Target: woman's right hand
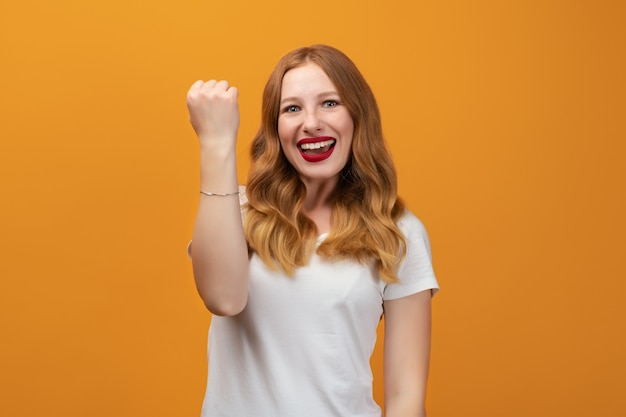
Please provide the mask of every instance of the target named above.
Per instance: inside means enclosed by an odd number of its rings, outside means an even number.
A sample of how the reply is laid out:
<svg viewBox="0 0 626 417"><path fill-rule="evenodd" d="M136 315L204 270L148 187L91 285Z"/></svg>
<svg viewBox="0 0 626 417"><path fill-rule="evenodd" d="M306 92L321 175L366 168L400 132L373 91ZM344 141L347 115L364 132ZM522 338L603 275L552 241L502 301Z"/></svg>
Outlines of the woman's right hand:
<svg viewBox="0 0 626 417"><path fill-rule="evenodd" d="M187 104L191 123L202 145L221 148L234 147L236 142L237 133L239 126L238 91L235 87L229 86L228 82L212 80L206 82L199 80L192 85L187 94Z"/></svg>

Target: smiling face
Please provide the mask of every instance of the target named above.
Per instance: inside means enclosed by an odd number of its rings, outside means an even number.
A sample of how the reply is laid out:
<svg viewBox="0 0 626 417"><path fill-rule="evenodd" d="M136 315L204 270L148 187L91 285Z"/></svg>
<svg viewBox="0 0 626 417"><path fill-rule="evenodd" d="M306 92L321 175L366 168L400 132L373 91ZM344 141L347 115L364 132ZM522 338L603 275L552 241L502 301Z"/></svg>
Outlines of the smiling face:
<svg viewBox="0 0 626 417"><path fill-rule="evenodd" d="M305 184L317 181L337 181L340 173L350 158L354 125L350 112L342 102L335 86L321 67L311 62L290 70L283 76L278 121L278 134L283 152L290 163L296 170Z"/></svg>

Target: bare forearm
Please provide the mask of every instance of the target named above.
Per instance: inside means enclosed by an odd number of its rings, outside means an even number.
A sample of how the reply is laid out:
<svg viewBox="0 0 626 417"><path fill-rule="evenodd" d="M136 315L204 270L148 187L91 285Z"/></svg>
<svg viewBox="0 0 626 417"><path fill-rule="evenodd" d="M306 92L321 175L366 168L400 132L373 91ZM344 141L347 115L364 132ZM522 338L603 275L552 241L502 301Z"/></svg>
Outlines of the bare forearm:
<svg viewBox="0 0 626 417"><path fill-rule="evenodd" d="M194 276L199 293L207 307L213 313L219 315L235 315L242 311L247 302L248 264L247 249L242 225L239 201L236 194L225 196L201 194L199 203L191 250ZM200 146L200 188L207 193L228 194L237 192L238 186L236 164L236 142L239 125L238 90L226 81L210 80L206 82L198 80L190 88L187 95L187 105L189 110L190 122L197 134Z"/></svg>
<svg viewBox="0 0 626 417"><path fill-rule="evenodd" d="M238 195L212 196L200 195L191 251L195 281L200 295L208 309L213 313L219 315L233 315L239 313L245 306L247 299L248 259L246 242L244 236ZM223 152L202 148L201 153L201 189L208 192L227 194L236 192L238 188L235 149Z"/></svg>

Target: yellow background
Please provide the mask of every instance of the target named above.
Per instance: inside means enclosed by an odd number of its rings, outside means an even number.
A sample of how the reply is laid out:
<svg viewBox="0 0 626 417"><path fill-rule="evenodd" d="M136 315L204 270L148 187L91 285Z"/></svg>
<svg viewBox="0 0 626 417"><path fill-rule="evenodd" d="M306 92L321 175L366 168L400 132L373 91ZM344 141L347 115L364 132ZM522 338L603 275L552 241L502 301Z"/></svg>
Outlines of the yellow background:
<svg viewBox="0 0 626 417"><path fill-rule="evenodd" d="M301 44L330 43L349 54L365 74L379 99L386 133L399 170L401 194L430 231L436 269L443 290L434 300L433 354L427 406L431 417L504 416L625 416L625 219L625 7L622 1L340 1L292 2L276 1L1 0L0 11L0 415L9 417L38 416L198 416L205 383L205 341L209 318L195 292L185 247L190 236L198 193L197 143L186 118L185 93L195 79L226 78L239 88L242 119L239 144L241 181L245 181L250 138L258 127L261 90L276 60ZM372 362L380 374L379 349ZM376 383L376 398L381 401L381 384Z"/></svg>

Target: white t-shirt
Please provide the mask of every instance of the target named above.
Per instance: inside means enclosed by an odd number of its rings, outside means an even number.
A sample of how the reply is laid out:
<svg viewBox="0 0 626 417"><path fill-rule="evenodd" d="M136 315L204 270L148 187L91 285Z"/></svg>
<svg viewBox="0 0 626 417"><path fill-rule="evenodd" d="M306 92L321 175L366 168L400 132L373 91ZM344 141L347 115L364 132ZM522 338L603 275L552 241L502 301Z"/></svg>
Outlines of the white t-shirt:
<svg viewBox="0 0 626 417"><path fill-rule="evenodd" d="M408 245L407 257L399 269L400 284L386 284L379 279L374 268L350 260L324 261L315 253L306 267L299 268L293 277L269 270L257 256L253 255L250 262L248 303L242 313L233 317L213 316L209 332L208 349L209 375L202 413L204 417L381 417L381 410L372 397L372 374L369 361L376 341L376 330L383 311L383 301L403 297L425 290L437 291L438 284L433 271L428 236L422 224L414 215L407 211L398 224L407 237ZM318 237L319 244L326 235Z"/></svg>

